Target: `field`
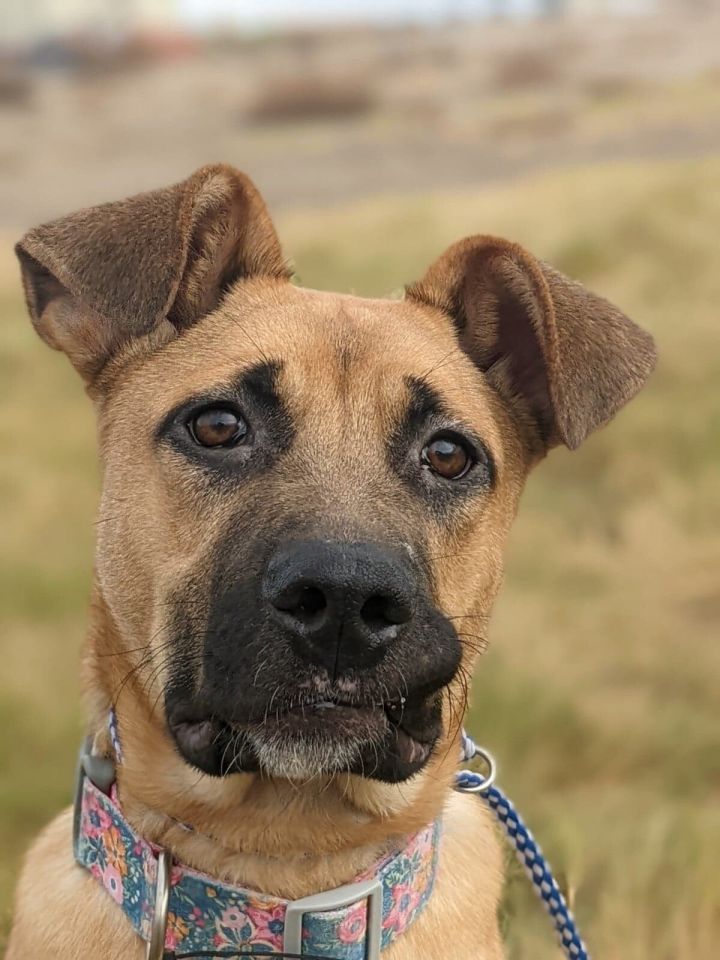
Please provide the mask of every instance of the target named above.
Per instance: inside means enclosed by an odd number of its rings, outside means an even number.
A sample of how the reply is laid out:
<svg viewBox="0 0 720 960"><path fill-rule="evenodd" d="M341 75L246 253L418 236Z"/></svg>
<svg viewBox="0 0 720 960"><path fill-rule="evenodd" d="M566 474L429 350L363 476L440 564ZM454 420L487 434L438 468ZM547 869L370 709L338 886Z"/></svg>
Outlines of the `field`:
<svg viewBox="0 0 720 960"><path fill-rule="evenodd" d="M414 278L446 243L477 230L508 235L613 299L657 337L662 362L649 387L617 421L574 454L556 451L532 476L512 538L506 580L491 631L491 646L477 669L470 729L500 758L502 782L531 824L570 889L594 956L609 960L714 960L720 936L720 726L718 722L720 517L720 353L718 349L720 162L713 159L584 167L460 193L364 201L322 212L286 211L279 219L281 234L303 284L373 294L392 293ZM91 571L94 511L98 483L90 408L68 364L37 341L25 317L8 236L0 254L0 435L1 439L0 640L0 908L5 932L16 865L30 838L70 797L74 753L81 728L76 675ZM512 959L557 957L551 935L519 872L513 872L503 914Z"/></svg>

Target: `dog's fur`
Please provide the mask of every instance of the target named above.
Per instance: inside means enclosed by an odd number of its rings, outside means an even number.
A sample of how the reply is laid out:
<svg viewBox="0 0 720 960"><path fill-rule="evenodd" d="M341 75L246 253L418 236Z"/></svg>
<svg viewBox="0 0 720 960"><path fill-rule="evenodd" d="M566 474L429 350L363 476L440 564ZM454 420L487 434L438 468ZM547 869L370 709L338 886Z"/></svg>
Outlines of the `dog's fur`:
<svg viewBox="0 0 720 960"><path fill-rule="evenodd" d="M637 392L655 365L652 340L616 309L506 240L474 235L451 247L399 301L369 300L294 287L263 201L247 177L226 166L204 167L180 185L84 211L31 231L18 245L29 312L41 338L65 352L84 379L97 411L103 476L91 622L83 665L90 727L100 751L110 751L104 732L108 708L115 704L125 753L118 780L122 806L137 831L198 870L257 890L294 898L348 882L396 842L443 813L445 826L437 888L427 910L386 955L394 960L436 956L493 960L503 955L496 918L503 858L482 804L451 792L469 675L484 642L490 609L501 580L503 546L529 469L557 443L574 448ZM337 676L301 663L278 628L269 626L257 588L280 544L307 541L376 544L414 577L417 612L381 662ZM142 957L143 949L124 916L92 877L72 862L69 810L48 826L29 854L20 881L8 958ZM369 702L397 698L409 684L409 727L433 748L418 764L392 724L356 736L351 723L340 740L321 729L283 726L272 711L298 703L308 688ZM237 393L256 434L251 454L200 454L177 423L191 400ZM447 427L476 439L482 455L468 477L453 482L420 467L420 450L433 432ZM229 757L189 763L179 729L198 703L233 726Z"/></svg>

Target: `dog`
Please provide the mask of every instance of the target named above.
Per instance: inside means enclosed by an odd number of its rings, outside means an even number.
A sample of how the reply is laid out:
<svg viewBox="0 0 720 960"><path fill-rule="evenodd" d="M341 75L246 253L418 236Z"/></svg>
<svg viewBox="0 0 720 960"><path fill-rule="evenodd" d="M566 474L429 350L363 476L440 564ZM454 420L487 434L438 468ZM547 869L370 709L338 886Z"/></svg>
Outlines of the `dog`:
<svg viewBox="0 0 720 960"><path fill-rule="evenodd" d="M153 922L151 890L160 890L160 864L145 868L149 893L136 929L129 918L128 861L139 849L173 864L173 884L183 871L212 897L230 885L223 914L196 902L163 918L159 956L177 956L205 922L224 951L258 949L283 926L284 904L371 877L406 848L416 871L394 916L371 917L370 900L357 903L321 956L365 957L365 940L381 922L383 957L497 960L504 955L497 919L505 859L483 803L452 791L470 679L502 577L504 544L529 470L558 444L574 449L638 392L656 363L653 339L613 306L505 239L477 234L452 245L399 300L365 299L296 287L262 197L248 178L228 165L211 165L176 185L82 211L32 230L17 245L28 309L37 333L77 368L97 413L102 485L89 632L82 665L92 760L111 765L107 783L97 785L87 764L80 829L87 853L72 852L73 811L62 812L33 844L20 876L8 960L40 955L65 960L151 956L143 937ZM260 935L247 919L263 897L279 905ZM257 891L240 907L237 890Z"/></svg>

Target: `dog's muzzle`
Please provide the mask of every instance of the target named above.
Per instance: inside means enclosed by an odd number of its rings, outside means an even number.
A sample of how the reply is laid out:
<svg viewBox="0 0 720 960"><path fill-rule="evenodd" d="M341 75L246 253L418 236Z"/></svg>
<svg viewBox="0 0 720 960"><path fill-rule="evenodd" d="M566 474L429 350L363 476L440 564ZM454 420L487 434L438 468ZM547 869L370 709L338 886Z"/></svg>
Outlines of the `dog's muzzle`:
<svg viewBox="0 0 720 960"><path fill-rule="evenodd" d="M185 761L214 776L261 770L272 776L301 780L318 775L348 772L396 783L421 770L442 734L442 689L453 680L461 658L461 645L454 627L433 602L427 571L409 550L387 543L298 538L280 541L270 555L235 545L222 553L210 581L210 595L193 594L193 583L177 602L176 655L164 698L168 727ZM197 615L204 605L208 611L206 624Z"/></svg>

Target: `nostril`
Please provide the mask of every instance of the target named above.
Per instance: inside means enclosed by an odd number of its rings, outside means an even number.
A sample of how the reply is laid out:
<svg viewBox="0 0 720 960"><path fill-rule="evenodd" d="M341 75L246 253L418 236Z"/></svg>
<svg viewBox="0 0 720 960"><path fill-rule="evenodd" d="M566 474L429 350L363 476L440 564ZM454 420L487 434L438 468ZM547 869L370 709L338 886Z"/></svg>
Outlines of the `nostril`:
<svg viewBox="0 0 720 960"><path fill-rule="evenodd" d="M300 592L295 612L296 616L300 616L307 619L312 619L318 614L325 610L327 606L327 601L325 596L319 588L311 586L304 586Z"/></svg>
<svg viewBox="0 0 720 960"><path fill-rule="evenodd" d="M273 601L275 608L304 624L310 624L316 621L323 614L327 607L327 599L322 590L315 586L309 585L302 585L285 592Z"/></svg>
<svg viewBox="0 0 720 960"><path fill-rule="evenodd" d="M411 612L407 603L389 595L375 594L367 598L360 611L360 616L368 628L374 633L381 633L389 628L405 623L411 618Z"/></svg>

